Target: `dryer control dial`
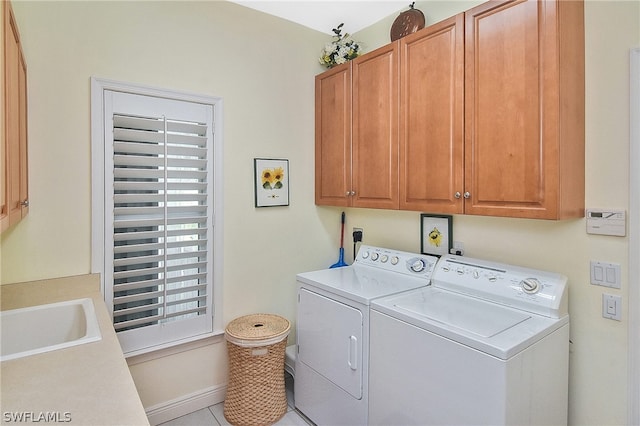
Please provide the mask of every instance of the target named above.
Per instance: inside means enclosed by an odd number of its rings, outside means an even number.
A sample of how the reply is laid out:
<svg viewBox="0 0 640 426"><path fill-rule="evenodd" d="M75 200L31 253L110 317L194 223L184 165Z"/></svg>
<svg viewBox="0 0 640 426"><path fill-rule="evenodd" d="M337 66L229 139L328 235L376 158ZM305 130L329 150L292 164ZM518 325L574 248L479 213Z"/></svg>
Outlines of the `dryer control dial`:
<svg viewBox="0 0 640 426"><path fill-rule="evenodd" d="M424 270L426 266L424 260L420 259L413 259L410 264L410 269L414 272L420 272Z"/></svg>
<svg viewBox="0 0 640 426"><path fill-rule="evenodd" d="M524 278L520 283L520 285L523 291L528 294L533 294L537 293L540 289L540 283L538 279L534 278Z"/></svg>
<svg viewBox="0 0 640 426"><path fill-rule="evenodd" d="M424 280L424 285L429 285L438 258L434 256L413 253L384 248L362 245L354 260L353 266L360 271L362 267L370 267L414 277ZM367 274L371 271L366 271Z"/></svg>

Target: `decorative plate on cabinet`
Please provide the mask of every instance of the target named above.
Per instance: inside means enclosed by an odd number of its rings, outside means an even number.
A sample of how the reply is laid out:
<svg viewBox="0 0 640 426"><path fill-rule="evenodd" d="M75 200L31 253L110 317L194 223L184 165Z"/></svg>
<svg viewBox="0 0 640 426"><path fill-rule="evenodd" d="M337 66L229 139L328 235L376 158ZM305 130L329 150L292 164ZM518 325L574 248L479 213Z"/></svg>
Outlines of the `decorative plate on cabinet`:
<svg viewBox="0 0 640 426"><path fill-rule="evenodd" d="M391 41L397 40L407 35L415 32L425 27L425 18L423 13L419 10L414 8L415 2L410 5L410 9L401 13L395 20L391 27L390 34Z"/></svg>

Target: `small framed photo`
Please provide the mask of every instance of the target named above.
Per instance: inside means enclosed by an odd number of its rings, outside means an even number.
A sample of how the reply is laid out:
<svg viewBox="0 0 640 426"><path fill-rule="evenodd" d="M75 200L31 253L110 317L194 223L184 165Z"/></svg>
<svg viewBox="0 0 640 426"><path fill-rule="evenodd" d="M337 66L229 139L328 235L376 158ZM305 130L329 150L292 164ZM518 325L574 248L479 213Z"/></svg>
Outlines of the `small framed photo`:
<svg viewBox="0 0 640 426"><path fill-rule="evenodd" d="M272 159L254 158L254 172L255 194L255 207L264 207L285 206L289 206L289 168L287 159Z"/></svg>
<svg viewBox="0 0 640 426"><path fill-rule="evenodd" d="M452 230L452 215L447 215L421 214L421 253L424 254L440 256L449 253L453 245Z"/></svg>

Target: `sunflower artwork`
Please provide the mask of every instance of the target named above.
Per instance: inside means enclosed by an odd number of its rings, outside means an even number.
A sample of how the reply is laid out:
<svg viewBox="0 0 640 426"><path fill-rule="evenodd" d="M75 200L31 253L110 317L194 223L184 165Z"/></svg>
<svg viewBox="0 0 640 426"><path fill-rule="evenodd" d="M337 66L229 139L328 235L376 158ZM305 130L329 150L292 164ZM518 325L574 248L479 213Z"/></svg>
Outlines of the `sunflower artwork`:
<svg viewBox="0 0 640 426"><path fill-rule="evenodd" d="M443 215L427 214L425 213L421 215L421 253L426 254L440 256L449 253L452 247L452 215Z"/></svg>
<svg viewBox="0 0 640 426"><path fill-rule="evenodd" d="M288 160L266 159L254 159L254 167L256 184L255 193L255 201L256 207L284 206L289 205L288 170Z"/></svg>
<svg viewBox="0 0 640 426"><path fill-rule="evenodd" d="M439 247L441 247L440 246L442 242L442 233L438 230L437 226L434 226L432 230L430 231L429 236L429 242L432 246Z"/></svg>
<svg viewBox="0 0 640 426"><path fill-rule="evenodd" d="M276 168L267 168L263 169L262 174L262 186L265 190L280 189L283 187L282 181L284 177L284 170L281 166ZM272 194L271 197L278 197L278 194Z"/></svg>

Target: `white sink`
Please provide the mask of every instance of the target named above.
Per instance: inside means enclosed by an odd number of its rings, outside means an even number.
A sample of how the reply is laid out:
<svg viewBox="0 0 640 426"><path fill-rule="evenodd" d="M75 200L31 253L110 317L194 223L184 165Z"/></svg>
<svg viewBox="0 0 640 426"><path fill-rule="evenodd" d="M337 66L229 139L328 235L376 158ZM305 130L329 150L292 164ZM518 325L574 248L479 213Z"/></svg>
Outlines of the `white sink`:
<svg viewBox="0 0 640 426"><path fill-rule="evenodd" d="M101 340L101 335L93 302L90 298L79 299L0 312L1 343L0 361L9 360Z"/></svg>

